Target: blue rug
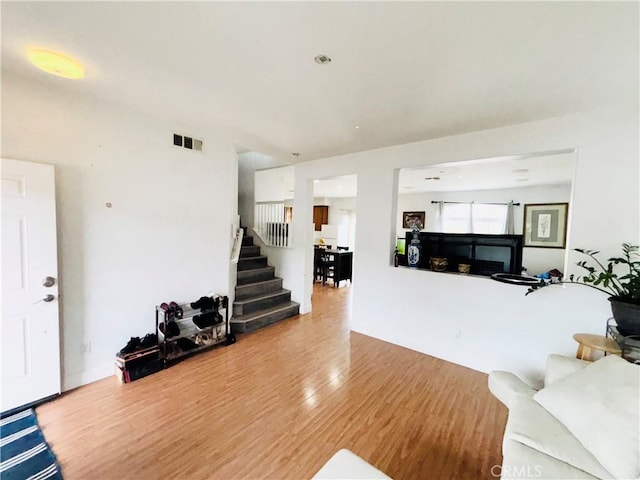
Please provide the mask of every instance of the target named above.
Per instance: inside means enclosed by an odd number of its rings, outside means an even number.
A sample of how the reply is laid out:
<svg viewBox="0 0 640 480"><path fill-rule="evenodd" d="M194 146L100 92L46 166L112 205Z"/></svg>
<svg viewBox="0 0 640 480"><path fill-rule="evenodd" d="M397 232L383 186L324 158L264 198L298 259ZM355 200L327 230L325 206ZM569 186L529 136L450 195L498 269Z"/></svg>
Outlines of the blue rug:
<svg viewBox="0 0 640 480"><path fill-rule="evenodd" d="M48 446L39 427L33 410L29 409L0 420L0 479L5 480L30 480L63 479L55 457Z"/></svg>

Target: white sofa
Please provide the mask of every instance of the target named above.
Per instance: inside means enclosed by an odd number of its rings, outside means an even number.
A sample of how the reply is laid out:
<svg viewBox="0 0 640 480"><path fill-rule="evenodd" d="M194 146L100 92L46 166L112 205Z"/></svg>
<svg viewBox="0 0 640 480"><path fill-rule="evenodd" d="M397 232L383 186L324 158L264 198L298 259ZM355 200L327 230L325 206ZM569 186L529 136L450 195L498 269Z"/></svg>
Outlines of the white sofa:
<svg viewBox="0 0 640 480"><path fill-rule="evenodd" d="M640 420L637 415L640 408L640 366L633 365L617 357L608 356L594 363L552 354L548 359L544 388L537 392L510 372L494 371L489 375L489 390L510 410L503 440L503 463L491 473L504 479L585 479L640 478Z"/></svg>
<svg viewBox="0 0 640 480"><path fill-rule="evenodd" d="M349 450L345 449L341 449L332 456L327 462L311 479L314 480L392 480L388 476L365 461Z"/></svg>

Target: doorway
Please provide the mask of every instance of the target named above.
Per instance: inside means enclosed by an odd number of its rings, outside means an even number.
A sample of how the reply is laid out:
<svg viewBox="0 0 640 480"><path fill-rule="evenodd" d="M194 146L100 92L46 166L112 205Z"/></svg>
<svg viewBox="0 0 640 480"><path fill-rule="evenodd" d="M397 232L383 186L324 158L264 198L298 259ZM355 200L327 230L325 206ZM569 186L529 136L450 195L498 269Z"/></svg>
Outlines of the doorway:
<svg viewBox="0 0 640 480"><path fill-rule="evenodd" d="M314 213L313 217L314 225L313 245L314 251L314 284L318 283L324 286L337 287L349 287L353 280L353 257L356 252L355 238L356 224L357 175L342 176L313 180Z"/></svg>

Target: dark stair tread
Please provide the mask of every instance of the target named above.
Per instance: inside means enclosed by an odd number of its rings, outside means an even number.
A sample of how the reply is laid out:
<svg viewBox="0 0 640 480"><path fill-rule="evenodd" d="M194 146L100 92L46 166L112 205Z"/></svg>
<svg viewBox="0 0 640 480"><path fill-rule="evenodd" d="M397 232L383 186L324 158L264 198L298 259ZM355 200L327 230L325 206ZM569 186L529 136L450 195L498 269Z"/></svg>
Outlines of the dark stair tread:
<svg viewBox="0 0 640 480"><path fill-rule="evenodd" d="M266 286L266 284L273 283L278 283L276 282L283 280L279 277L274 277L274 278L266 280L261 280L257 282L239 285L236 285L236 288L244 288L249 289L249 287L256 287L262 285ZM246 270L243 272L249 272L252 270ZM266 267L269 268L275 268L273 267Z"/></svg>
<svg viewBox="0 0 640 480"><path fill-rule="evenodd" d="M240 257L237 266L237 272L255 270L261 268L268 267L268 257L244 257L246 258Z"/></svg>
<svg viewBox="0 0 640 480"><path fill-rule="evenodd" d="M238 306L267 299L273 297L289 293L291 293L290 290L284 289L280 289L275 291L250 297L243 299L233 301L234 306Z"/></svg>
<svg viewBox="0 0 640 480"><path fill-rule="evenodd" d="M252 285L255 283L263 281L272 280L275 278L275 267L271 266L266 266L258 268L243 270L237 270L237 286L243 286ZM257 280L252 282L255 277Z"/></svg>
<svg viewBox="0 0 640 480"><path fill-rule="evenodd" d="M234 315L230 321L232 323L247 323L251 321L256 320L262 317L267 316L272 313L284 311L290 309L294 307L299 307L299 303L293 301L289 301L289 302L269 308L258 310L247 314L241 315Z"/></svg>
<svg viewBox="0 0 640 480"><path fill-rule="evenodd" d="M256 282L243 284L237 284L235 288L236 300L244 300L256 295L261 295L282 289L283 279L274 276L273 278L262 280L262 279Z"/></svg>
<svg viewBox="0 0 640 480"><path fill-rule="evenodd" d="M254 245L250 246L245 246L241 247L240 252L240 258L244 258L253 257L257 256L254 254L260 255L261 251L260 250L260 246Z"/></svg>

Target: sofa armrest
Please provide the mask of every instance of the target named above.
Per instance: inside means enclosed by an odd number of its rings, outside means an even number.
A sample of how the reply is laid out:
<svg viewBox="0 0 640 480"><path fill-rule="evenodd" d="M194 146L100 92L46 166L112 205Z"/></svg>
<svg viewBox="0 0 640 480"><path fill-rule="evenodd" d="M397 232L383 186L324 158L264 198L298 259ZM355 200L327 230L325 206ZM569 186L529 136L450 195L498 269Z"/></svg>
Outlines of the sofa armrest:
<svg viewBox="0 0 640 480"><path fill-rule="evenodd" d="M488 383L489 389L493 395L501 401L505 406L510 407L510 399L513 394L522 394L532 396L537 392L515 375L509 372L499 371L494 371L489 374Z"/></svg>
<svg viewBox="0 0 640 480"><path fill-rule="evenodd" d="M551 354L548 358L544 381L545 387L550 385L556 381L584 368L592 362L581 360L573 357L569 357L555 354Z"/></svg>

